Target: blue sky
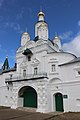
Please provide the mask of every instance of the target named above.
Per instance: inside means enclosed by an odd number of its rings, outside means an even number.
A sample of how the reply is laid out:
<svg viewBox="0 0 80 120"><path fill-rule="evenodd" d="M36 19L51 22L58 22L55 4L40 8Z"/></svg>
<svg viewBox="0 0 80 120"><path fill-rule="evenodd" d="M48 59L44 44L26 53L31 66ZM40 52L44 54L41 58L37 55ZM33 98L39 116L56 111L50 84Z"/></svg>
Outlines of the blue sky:
<svg viewBox="0 0 80 120"><path fill-rule="evenodd" d="M10 66L13 67L15 62L15 57L17 48L20 46L20 42L21 34L27 30L30 35L31 39L34 39L34 28L35 24L37 21L38 20L37 15L40 10L40 7L42 7L42 9L45 14L45 21L48 23L49 27L49 38L52 40L54 38L55 32L57 32L60 38L62 43L62 47L64 51L67 51L73 53L78 56L80 56L80 0L0 0L0 65L2 65L4 61L6 56L8 55Z"/></svg>

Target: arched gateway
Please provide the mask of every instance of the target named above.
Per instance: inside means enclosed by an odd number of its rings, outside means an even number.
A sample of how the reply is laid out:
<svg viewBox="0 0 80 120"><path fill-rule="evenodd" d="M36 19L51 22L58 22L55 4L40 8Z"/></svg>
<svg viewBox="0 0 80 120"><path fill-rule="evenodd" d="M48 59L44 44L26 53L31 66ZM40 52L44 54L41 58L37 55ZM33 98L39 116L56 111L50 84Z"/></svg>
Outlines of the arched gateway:
<svg viewBox="0 0 80 120"><path fill-rule="evenodd" d="M23 100L23 107L30 107L37 108L37 93L34 88L33 88L29 86L24 86L26 87L22 87L19 91L19 97L21 98L22 96Z"/></svg>

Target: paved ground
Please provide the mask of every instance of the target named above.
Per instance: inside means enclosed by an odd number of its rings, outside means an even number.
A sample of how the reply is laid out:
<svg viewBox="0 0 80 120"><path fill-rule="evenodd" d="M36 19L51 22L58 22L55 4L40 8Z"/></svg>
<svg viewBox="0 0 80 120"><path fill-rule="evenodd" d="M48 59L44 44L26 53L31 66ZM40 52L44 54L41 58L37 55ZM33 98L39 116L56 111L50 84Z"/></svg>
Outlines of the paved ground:
<svg viewBox="0 0 80 120"><path fill-rule="evenodd" d="M69 113L59 114L53 113L45 114L34 112L28 112L19 110L5 109L0 109L0 120L80 120L80 113Z"/></svg>
<svg viewBox="0 0 80 120"><path fill-rule="evenodd" d="M51 117L53 116L51 115L43 114L35 112L29 112L18 110L4 109L0 109L0 120L46 120Z"/></svg>

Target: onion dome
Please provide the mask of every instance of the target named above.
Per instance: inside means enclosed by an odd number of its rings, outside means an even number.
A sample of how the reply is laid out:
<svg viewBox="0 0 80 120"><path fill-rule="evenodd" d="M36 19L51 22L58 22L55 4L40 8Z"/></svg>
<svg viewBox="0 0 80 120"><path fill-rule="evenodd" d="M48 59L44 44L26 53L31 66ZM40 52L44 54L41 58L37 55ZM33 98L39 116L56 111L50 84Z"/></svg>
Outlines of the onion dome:
<svg viewBox="0 0 80 120"><path fill-rule="evenodd" d="M24 46L29 40L30 42L30 34L29 36L28 32L24 32L22 35L21 40L21 46Z"/></svg>
<svg viewBox="0 0 80 120"><path fill-rule="evenodd" d="M45 15L41 10L38 14L38 16L45 16Z"/></svg>
<svg viewBox="0 0 80 120"><path fill-rule="evenodd" d="M55 35L54 39L60 39L57 33L55 33Z"/></svg>
<svg viewBox="0 0 80 120"><path fill-rule="evenodd" d="M61 42L59 36L58 37L57 33L55 33L55 38L54 36L53 43L55 44L59 47L59 51L61 48Z"/></svg>
<svg viewBox="0 0 80 120"><path fill-rule="evenodd" d="M25 32L21 35L28 35L28 32Z"/></svg>
<svg viewBox="0 0 80 120"><path fill-rule="evenodd" d="M38 20L40 21L44 21L44 17L45 15L41 10L38 14Z"/></svg>

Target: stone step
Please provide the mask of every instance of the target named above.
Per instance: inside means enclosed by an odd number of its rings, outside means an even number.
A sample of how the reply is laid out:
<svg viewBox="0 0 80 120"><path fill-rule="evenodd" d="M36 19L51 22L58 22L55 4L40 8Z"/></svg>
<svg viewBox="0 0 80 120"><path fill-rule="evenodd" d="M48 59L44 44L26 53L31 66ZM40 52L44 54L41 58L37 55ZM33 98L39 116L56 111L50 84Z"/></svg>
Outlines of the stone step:
<svg viewBox="0 0 80 120"><path fill-rule="evenodd" d="M0 109L10 109L10 107L2 106L0 106Z"/></svg>
<svg viewBox="0 0 80 120"><path fill-rule="evenodd" d="M29 112L36 112L36 108L28 107L19 107L16 109Z"/></svg>
<svg viewBox="0 0 80 120"><path fill-rule="evenodd" d="M54 116L63 114L65 112L59 112L55 111L57 112L50 112L46 114L49 114L54 115Z"/></svg>

